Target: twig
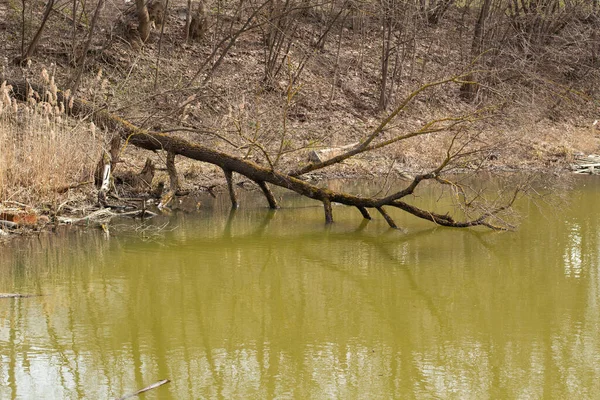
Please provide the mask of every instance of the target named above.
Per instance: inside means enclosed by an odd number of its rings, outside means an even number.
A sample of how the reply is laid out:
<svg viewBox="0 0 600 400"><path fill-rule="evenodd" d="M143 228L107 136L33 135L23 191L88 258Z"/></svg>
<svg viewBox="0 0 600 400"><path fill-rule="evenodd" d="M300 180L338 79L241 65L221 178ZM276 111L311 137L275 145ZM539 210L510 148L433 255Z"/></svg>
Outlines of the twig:
<svg viewBox="0 0 600 400"><path fill-rule="evenodd" d="M148 386L133 393L125 395L121 397L116 399L117 400L125 400L134 397L138 396L138 395L148 391L159 387L170 382L170 380L166 379L159 381Z"/></svg>
<svg viewBox="0 0 600 400"><path fill-rule="evenodd" d="M63 12L63 11L55 9L50 10L66 19L72 23L75 27L80 27L78 28L84 29L88 28L88 26L80 21L76 21L75 19L68 15Z"/></svg>

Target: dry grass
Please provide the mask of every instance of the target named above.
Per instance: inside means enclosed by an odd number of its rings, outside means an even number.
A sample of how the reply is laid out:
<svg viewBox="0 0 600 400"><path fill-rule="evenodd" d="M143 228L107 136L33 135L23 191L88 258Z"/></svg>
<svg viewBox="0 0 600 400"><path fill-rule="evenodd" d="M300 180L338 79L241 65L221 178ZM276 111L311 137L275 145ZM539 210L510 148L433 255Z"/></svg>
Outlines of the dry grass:
<svg viewBox="0 0 600 400"><path fill-rule="evenodd" d="M68 186L92 180L95 166L100 156L104 140L101 134L88 123L79 121L74 123L65 117L64 108L53 100L51 84L45 102L35 98L40 96L32 93L28 103L19 103L9 95L11 88L2 83L0 91L0 202L10 200L31 204L64 200L69 194L59 194Z"/></svg>

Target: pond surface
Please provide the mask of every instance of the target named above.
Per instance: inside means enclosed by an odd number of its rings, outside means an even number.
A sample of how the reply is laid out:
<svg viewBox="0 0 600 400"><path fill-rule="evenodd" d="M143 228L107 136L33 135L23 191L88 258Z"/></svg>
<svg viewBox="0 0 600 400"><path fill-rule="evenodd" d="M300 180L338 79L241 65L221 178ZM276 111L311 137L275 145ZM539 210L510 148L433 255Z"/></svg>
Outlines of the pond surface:
<svg viewBox="0 0 600 400"><path fill-rule="evenodd" d="M539 399L593 399L600 394L600 180L588 177L571 193L572 203L560 209L525 201L519 206L524 219L518 232L498 233L480 229L446 229L397 213L393 214L403 230L390 230L380 217L364 225L357 210L334 206L335 224L324 226L322 207L291 196L282 201L288 207L273 213L263 208L261 198L253 205L242 198L242 208L230 216L223 200L208 201L200 214L180 214L135 229L114 229L110 237L94 228L15 242L0 249L0 292L41 293L42 297L0 300L0 399L102 399L122 396L165 378L172 382L142 395L147 399L411 399Z"/></svg>

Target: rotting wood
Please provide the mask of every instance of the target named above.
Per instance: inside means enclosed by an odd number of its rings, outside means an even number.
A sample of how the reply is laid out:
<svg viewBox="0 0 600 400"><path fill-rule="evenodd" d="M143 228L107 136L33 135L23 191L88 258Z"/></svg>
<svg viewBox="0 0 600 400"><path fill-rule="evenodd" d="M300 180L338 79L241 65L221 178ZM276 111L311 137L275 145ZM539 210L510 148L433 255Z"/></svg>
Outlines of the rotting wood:
<svg viewBox="0 0 600 400"><path fill-rule="evenodd" d="M398 113L400 108L389 115L366 141L361 142L360 146L332 159L287 173L264 167L251 161L207 147L197 143L163 133L143 129L122 118L114 115L103 109L97 109L83 100L66 98L63 92L59 91L57 101L73 106L67 107L67 114L76 117L87 117L102 129L117 132L125 141L137 147L152 151L162 150L220 167L225 173L226 177L234 172L244 176L255 182L264 182L293 191L303 196L323 202L327 221L333 221L328 204L335 203L367 209L371 208L380 209L385 206L397 208L415 216L442 226L459 227L485 226L495 230L505 230L511 227L495 225L488 220L511 206L520 190L515 190L515 196L509 204L485 211L473 218L466 220L456 220L449 215L431 212L406 203L402 199L412 194L421 181L438 179L439 174L451 159L450 155L433 171L415 176L411 183L404 189L383 198L373 197L363 197L319 187L301 179L301 175L347 159L354 155L392 143L401 139L395 139L372 145L372 141ZM11 87L13 96L22 101L27 101L29 88L39 93L44 93L44 88L21 81L6 80ZM427 87L450 81L446 80L426 85L412 93L405 103ZM234 193L231 189L232 205L237 206L237 199L233 198ZM412 133L400 137L405 138L417 136ZM390 224L391 217L386 218ZM227 183L233 188L233 183Z"/></svg>
<svg viewBox="0 0 600 400"><path fill-rule="evenodd" d="M131 191L136 192L146 192L151 190L156 168L153 161L149 158L147 158L144 166L139 173L128 171L123 172L115 176L115 181L125 184L129 186Z"/></svg>

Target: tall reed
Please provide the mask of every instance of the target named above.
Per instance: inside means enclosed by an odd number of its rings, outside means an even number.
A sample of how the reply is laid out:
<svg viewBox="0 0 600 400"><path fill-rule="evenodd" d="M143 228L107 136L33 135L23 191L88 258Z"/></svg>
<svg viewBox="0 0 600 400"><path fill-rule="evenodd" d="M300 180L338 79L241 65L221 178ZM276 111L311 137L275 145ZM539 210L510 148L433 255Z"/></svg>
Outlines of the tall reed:
<svg viewBox="0 0 600 400"><path fill-rule="evenodd" d="M5 83L0 84L0 202L9 200L23 202L29 204L55 200L66 195L59 194L66 186L92 180L95 166L101 154L104 139L91 123L68 118L65 113L65 104L57 104L56 97L57 89L53 79L44 69L42 76L47 88L46 93L35 93L31 90L27 102L18 102L11 94L11 88Z"/></svg>

